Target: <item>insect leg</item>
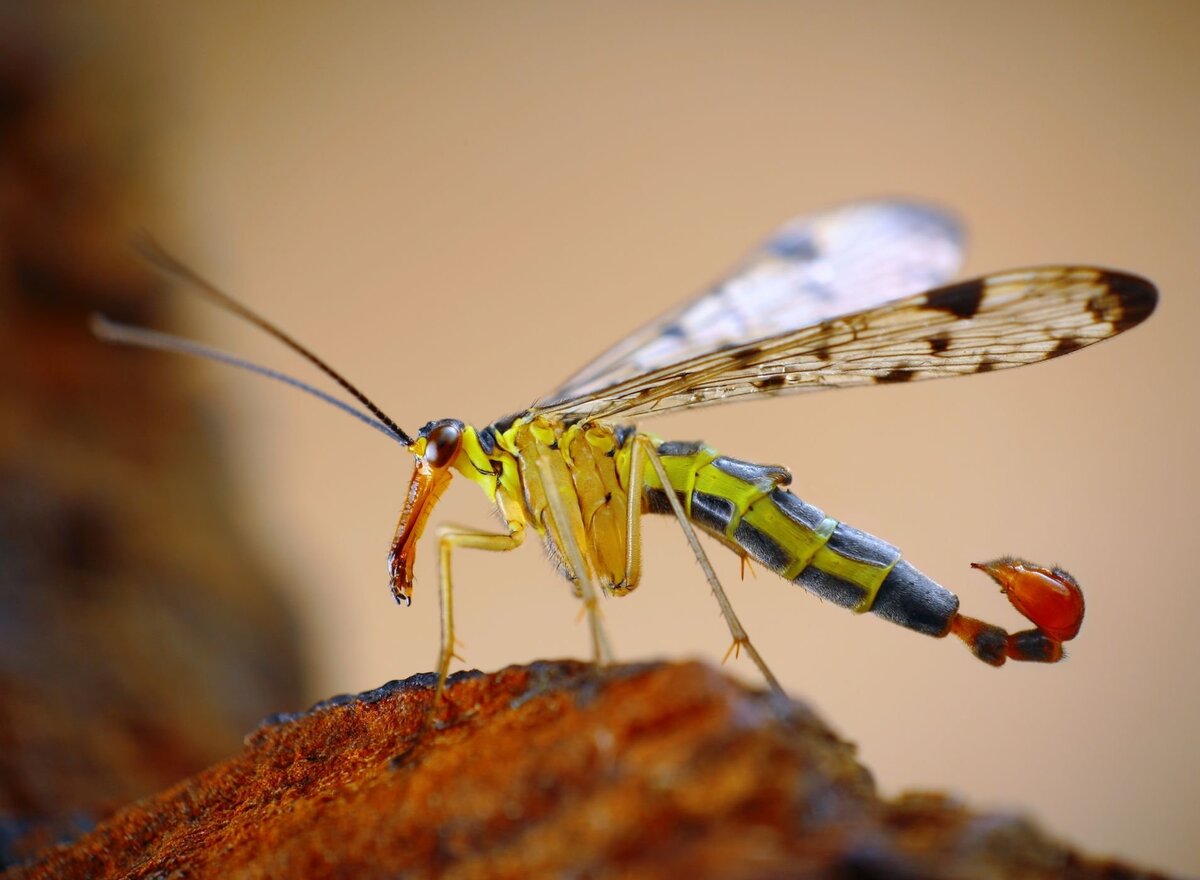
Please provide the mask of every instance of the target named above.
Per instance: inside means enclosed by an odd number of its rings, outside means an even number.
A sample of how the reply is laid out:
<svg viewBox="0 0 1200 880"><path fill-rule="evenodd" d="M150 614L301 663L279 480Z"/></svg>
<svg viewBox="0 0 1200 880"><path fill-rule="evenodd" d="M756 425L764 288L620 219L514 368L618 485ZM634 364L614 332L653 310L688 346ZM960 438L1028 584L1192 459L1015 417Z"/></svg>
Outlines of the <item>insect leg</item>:
<svg viewBox="0 0 1200 880"><path fill-rule="evenodd" d="M641 505L640 501L643 445L635 440L631 449L629 469L630 474L626 505L626 531L625 538L626 556L622 587L625 591L634 589L640 581L640 529Z"/></svg>
<svg viewBox="0 0 1200 880"><path fill-rule="evenodd" d="M611 647L601 622L598 604L598 594L579 539L571 525L572 520L561 492L554 491L555 482L549 459L540 455L536 461L543 484L546 488L546 498L555 526L554 530L575 580L579 587L592 638L594 661L599 665L612 662L613 657Z"/></svg>
<svg viewBox="0 0 1200 880"><path fill-rule="evenodd" d="M671 486L668 475L655 448L649 438L638 434L634 442L644 450L649 461L665 490L665 494L718 602L733 639L730 652L737 654L741 648L745 649L772 689L780 695L785 695L784 690L750 640L748 635L738 619L712 566L698 539L694 529ZM642 476L636 471L632 471L631 483Z"/></svg>
<svg viewBox="0 0 1200 880"><path fill-rule="evenodd" d="M457 548L471 548L499 552L515 549L524 541L524 523L523 519L509 520L510 534L501 534L480 532L463 526L449 525L440 526L437 532L439 552L439 599L441 623L441 633L434 706L442 696L451 661L455 657L454 650L453 599L451 565L451 550Z"/></svg>

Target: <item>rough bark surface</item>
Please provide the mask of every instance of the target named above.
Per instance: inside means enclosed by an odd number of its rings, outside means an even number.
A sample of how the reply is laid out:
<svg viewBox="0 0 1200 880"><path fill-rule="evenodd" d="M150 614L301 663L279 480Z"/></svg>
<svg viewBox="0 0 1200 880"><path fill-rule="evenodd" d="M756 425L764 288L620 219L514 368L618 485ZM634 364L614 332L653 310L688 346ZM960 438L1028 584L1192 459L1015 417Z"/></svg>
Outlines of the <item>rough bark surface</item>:
<svg viewBox="0 0 1200 880"><path fill-rule="evenodd" d="M1156 876L1078 854L1021 817L974 813L943 795L921 794L884 802L853 750L805 707L747 689L701 663L617 667L601 672L577 662L543 663L488 674L460 673L424 731L433 696L428 675L325 702L302 714L271 719L249 736L242 752L160 794L126 807L73 844L43 852L38 861L7 874L9 878L405 877L493 878L576 877L1099 878Z"/></svg>

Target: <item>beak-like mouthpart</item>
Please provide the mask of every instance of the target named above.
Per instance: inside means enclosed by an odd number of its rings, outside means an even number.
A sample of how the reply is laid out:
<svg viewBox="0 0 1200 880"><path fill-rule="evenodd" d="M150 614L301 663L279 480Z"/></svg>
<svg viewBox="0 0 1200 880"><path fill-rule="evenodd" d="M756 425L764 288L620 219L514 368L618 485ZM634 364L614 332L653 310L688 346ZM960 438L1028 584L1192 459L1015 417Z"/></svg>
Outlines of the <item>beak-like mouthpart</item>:
<svg viewBox="0 0 1200 880"><path fill-rule="evenodd" d="M413 572L416 546L434 506L451 481L452 471L448 468L433 468L423 458L418 457L406 498L397 526L391 550L388 557L388 567L391 590L397 602L406 606L411 604L414 577Z"/></svg>

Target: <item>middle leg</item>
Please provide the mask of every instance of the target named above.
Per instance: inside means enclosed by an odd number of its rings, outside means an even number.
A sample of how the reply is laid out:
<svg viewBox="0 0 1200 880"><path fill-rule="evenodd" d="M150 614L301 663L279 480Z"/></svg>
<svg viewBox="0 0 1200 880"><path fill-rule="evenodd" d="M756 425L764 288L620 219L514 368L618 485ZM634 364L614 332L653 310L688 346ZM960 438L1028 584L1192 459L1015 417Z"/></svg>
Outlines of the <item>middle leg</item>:
<svg viewBox="0 0 1200 880"><path fill-rule="evenodd" d="M553 490L556 484L550 462L544 455L537 458L538 471L546 491L546 499L555 527L551 532L555 534L573 578L579 589L590 631L593 645L593 660L598 665L611 663L613 659L611 647L601 621L598 600L598 593L578 536L572 526L573 521L562 493Z"/></svg>

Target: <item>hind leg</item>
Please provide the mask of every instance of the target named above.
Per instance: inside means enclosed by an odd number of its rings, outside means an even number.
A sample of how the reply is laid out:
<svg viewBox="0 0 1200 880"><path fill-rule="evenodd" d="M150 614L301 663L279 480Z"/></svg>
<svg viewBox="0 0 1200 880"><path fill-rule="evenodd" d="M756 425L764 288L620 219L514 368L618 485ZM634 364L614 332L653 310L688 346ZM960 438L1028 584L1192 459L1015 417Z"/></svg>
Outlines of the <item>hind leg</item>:
<svg viewBox="0 0 1200 880"><path fill-rule="evenodd" d="M716 599L729 629L733 642L726 654L726 659L731 653L737 656L743 648L756 665L772 690L781 695L786 695L782 687L750 640L748 635L737 616L675 492L670 490L671 484L664 466L651 440L639 434L634 441L635 445L631 457L631 484L640 479L640 453L645 454L661 483L666 489L665 494L680 525L702 569ZM636 503L636 498L631 498L630 505Z"/></svg>

